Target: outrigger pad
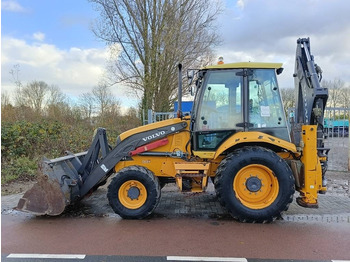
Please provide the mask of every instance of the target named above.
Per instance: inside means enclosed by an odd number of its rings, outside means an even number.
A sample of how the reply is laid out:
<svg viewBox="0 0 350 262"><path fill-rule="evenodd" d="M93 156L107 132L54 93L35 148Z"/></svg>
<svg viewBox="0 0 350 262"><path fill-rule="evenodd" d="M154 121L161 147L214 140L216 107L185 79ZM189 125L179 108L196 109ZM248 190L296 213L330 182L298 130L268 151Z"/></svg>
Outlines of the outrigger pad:
<svg viewBox="0 0 350 262"><path fill-rule="evenodd" d="M59 183L56 179L52 179L51 177L40 172L37 183L33 187L27 191L19 201L17 207L14 209L21 211L32 213L36 215L45 215L56 216L61 214L64 210L66 205L65 201L65 197L62 191Z"/></svg>
<svg viewBox="0 0 350 262"><path fill-rule="evenodd" d="M304 201L302 197L297 197L296 200L297 204L302 207L307 208L316 208L320 207L318 205L318 203L313 204L307 203Z"/></svg>

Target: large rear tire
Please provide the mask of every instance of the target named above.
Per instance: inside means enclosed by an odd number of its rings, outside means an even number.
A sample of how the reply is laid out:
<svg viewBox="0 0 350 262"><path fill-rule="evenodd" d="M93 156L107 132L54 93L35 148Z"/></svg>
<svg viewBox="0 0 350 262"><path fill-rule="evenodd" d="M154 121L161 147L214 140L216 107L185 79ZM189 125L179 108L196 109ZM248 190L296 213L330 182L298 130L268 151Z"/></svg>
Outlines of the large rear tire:
<svg viewBox="0 0 350 262"><path fill-rule="evenodd" d="M262 147L244 147L229 154L220 164L216 172L215 187L218 198L222 206L224 206L233 217L238 220L244 222L257 222L259 223L270 222L281 216L282 212L287 210L293 199L294 191L294 178L291 170L287 163L273 151Z"/></svg>
<svg viewBox="0 0 350 262"><path fill-rule="evenodd" d="M146 217L152 213L159 203L161 191L158 179L151 171L144 167L140 166L130 166L119 171L113 179L108 187L108 192L107 196L109 200L109 204L115 212L123 218L130 219L141 219Z"/></svg>

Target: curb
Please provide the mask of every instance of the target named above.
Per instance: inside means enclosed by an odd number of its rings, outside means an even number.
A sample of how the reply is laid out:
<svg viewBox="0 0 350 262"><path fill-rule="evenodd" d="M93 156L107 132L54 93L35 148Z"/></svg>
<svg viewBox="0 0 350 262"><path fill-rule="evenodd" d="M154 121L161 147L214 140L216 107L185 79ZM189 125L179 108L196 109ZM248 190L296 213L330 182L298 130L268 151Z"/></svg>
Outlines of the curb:
<svg viewBox="0 0 350 262"><path fill-rule="evenodd" d="M293 222L312 222L331 223L350 223L350 214L329 215L313 215L307 214L309 215L304 214L292 215L287 215L283 214L282 216L283 220Z"/></svg>

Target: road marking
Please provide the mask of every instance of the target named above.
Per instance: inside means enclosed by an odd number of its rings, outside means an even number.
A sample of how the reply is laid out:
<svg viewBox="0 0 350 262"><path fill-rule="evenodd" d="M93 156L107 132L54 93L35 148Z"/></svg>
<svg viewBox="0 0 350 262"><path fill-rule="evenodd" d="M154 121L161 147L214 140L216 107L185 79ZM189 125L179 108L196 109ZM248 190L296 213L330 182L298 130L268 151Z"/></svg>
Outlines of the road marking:
<svg viewBox="0 0 350 262"><path fill-rule="evenodd" d="M241 258L223 257L201 257L183 256L167 256L167 260L179 261L201 261L220 262L224 261L229 262L247 262L247 259L245 258Z"/></svg>
<svg viewBox="0 0 350 262"><path fill-rule="evenodd" d="M38 258L45 259L85 259L86 255L76 254L10 254L6 257L9 258L27 258L40 259Z"/></svg>
<svg viewBox="0 0 350 262"><path fill-rule="evenodd" d="M350 260L330 260L333 262L350 262Z"/></svg>

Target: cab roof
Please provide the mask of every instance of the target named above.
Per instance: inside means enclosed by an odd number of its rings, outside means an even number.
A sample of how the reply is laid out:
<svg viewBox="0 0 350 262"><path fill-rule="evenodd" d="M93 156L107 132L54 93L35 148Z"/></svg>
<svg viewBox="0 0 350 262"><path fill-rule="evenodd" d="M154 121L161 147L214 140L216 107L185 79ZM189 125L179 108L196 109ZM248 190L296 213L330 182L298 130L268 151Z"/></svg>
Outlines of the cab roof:
<svg viewBox="0 0 350 262"><path fill-rule="evenodd" d="M271 63L251 62L239 62L237 63L231 63L216 65L207 66L202 68L203 69L234 69L247 68L272 69L277 69L281 68L283 64L281 63Z"/></svg>

